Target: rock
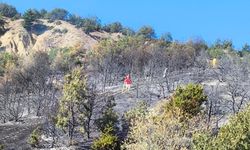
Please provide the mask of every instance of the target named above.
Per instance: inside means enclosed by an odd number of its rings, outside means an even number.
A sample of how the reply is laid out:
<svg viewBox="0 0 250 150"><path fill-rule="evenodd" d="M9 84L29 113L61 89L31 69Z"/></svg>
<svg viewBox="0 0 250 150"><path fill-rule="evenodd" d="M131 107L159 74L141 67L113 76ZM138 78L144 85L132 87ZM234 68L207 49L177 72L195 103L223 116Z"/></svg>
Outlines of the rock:
<svg viewBox="0 0 250 150"><path fill-rule="evenodd" d="M26 55L29 53L33 46L32 41L32 39L30 35L27 31L22 25L23 20L17 20L15 21L11 21L9 22L7 27L8 31L2 36L0 37L1 47L2 50L6 50L8 52L12 52L17 53L22 55Z"/></svg>
<svg viewBox="0 0 250 150"><path fill-rule="evenodd" d="M110 38L116 40L123 35L121 33L117 33L97 32L93 32L87 35L81 28L77 28L73 25L67 22L63 21L56 21L51 23L46 20L41 19L34 24L31 31L28 32L23 26L23 19L12 21L6 17L6 28L8 29L6 33L0 37L0 50L4 50L8 52L13 52L19 55L27 55L33 51L48 51L53 48L60 48L81 47L87 50L91 50L101 39Z"/></svg>

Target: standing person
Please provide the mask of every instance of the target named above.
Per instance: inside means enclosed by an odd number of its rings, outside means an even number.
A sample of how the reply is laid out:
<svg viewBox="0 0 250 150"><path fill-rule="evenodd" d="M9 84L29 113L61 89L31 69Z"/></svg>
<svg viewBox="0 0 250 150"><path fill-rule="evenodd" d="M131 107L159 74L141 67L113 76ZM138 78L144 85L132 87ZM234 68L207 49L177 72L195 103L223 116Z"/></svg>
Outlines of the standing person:
<svg viewBox="0 0 250 150"><path fill-rule="evenodd" d="M124 80L124 84L122 92L127 91L129 91L131 87L132 81L130 75L129 74L127 75L126 76Z"/></svg>
<svg viewBox="0 0 250 150"><path fill-rule="evenodd" d="M212 66L213 68L217 68L217 59L215 58L213 58L212 62Z"/></svg>

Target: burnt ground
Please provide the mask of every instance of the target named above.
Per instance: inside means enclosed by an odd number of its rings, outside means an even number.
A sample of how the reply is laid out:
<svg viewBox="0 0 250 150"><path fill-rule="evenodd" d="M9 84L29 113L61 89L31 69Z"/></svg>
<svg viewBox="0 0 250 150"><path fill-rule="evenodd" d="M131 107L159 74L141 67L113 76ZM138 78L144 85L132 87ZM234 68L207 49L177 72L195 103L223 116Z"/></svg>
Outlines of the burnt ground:
<svg viewBox="0 0 250 150"><path fill-rule="evenodd" d="M122 92L122 86L121 84L113 86L108 87L105 92L97 94L99 98L103 97L114 96L116 103L115 111L119 114L120 117L127 111L136 106L138 102L143 100L148 102L152 106L160 100L164 98L161 89L157 83L153 83L149 81L141 81L138 85L134 84L131 88L131 90L126 92ZM39 118L23 118L23 122L17 123L0 124L0 144L2 144L6 150L26 150L32 149L27 142L27 140L32 131L38 126L43 124L43 119ZM74 149L89 149L89 144L90 146L92 141L88 141L79 145L78 148L71 148ZM187 78L182 84L186 82L190 82L190 75L185 75L181 78L184 80L184 77ZM67 147L58 147L54 149L70 149ZM169 96L170 92L169 94L166 90L164 96ZM103 103L99 103L99 108L103 107ZM179 82L175 84L180 84Z"/></svg>
<svg viewBox="0 0 250 150"><path fill-rule="evenodd" d="M20 122L0 125L0 144L4 146L4 149L9 150L27 150L32 149L27 142L27 140L29 136L35 128L42 124L42 120L41 118L37 118L27 119L27 118Z"/></svg>

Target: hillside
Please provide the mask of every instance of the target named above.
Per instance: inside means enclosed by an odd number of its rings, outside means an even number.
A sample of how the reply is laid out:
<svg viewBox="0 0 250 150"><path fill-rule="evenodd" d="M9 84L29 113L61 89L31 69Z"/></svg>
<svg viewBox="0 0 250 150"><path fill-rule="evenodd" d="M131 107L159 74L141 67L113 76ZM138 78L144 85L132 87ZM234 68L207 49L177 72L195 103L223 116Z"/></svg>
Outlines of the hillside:
<svg viewBox="0 0 250 150"><path fill-rule="evenodd" d="M9 18L5 18L6 24L4 25L7 30L0 38L1 47L0 48L2 51L13 52L22 55L26 55L33 51L48 51L54 48L66 48L78 46L88 50L92 49L101 39L111 38L112 39L116 39L123 35L117 33L108 33L104 31L100 32L95 31L88 34L85 33L82 29L78 28L71 24L65 21L59 20L51 23L47 20L41 19L34 23L33 27L31 31L27 31L23 26L23 19L13 20L13 21Z"/></svg>
<svg viewBox="0 0 250 150"><path fill-rule="evenodd" d="M85 18L71 13L64 9L56 8L49 11L45 10L28 9L21 14L13 6L0 2L0 150L25 149L62 149L69 150L73 149L116 150L124 149L131 150L169 150L231 149L250 149L249 122L250 110L248 106L250 101L250 46L246 44L241 51L235 50L232 40L218 40L213 43L209 44L201 38L193 39L183 42L173 39L171 33L166 33L159 37L151 26L145 25L136 31L124 26L119 22L104 24L96 17L89 17Z"/></svg>

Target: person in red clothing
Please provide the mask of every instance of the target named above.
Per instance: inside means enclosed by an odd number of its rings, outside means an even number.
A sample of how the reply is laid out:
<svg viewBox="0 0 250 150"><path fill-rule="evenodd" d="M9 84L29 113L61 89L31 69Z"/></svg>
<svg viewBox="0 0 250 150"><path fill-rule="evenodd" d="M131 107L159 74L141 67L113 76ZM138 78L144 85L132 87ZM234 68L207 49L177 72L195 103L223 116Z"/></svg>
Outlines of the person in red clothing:
<svg viewBox="0 0 250 150"><path fill-rule="evenodd" d="M125 91L129 91L131 86L132 82L130 75L129 74L127 75L126 76L124 80L124 81L123 91L122 89L123 93Z"/></svg>

